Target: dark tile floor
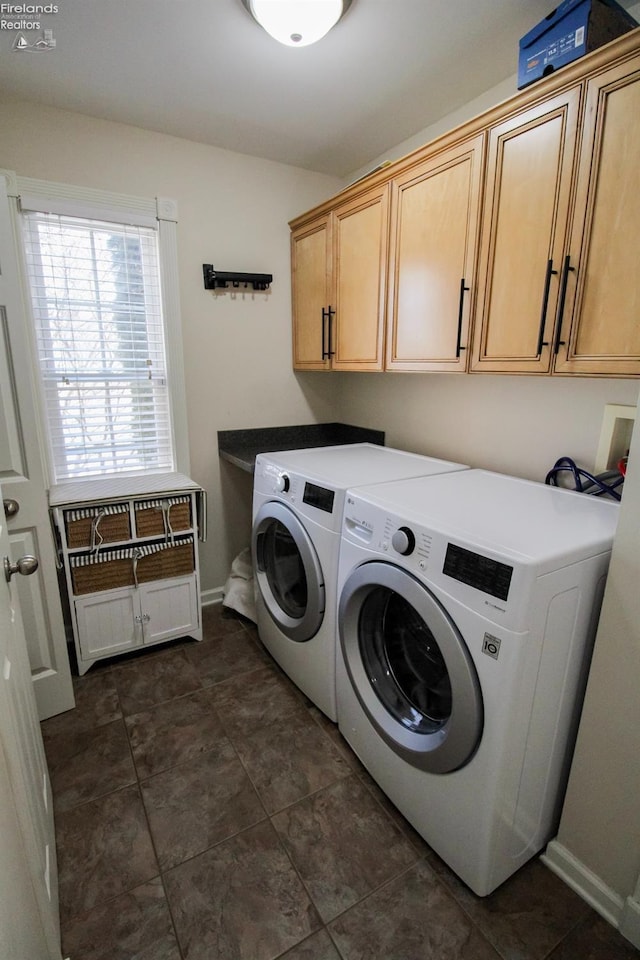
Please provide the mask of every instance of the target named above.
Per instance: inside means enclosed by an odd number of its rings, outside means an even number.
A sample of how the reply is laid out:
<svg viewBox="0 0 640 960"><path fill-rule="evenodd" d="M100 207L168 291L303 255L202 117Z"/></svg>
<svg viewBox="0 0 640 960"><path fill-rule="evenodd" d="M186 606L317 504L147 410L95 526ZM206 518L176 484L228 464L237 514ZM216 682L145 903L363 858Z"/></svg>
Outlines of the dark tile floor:
<svg viewBox="0 0 640 960"><path fill-rule="evenodd" d="M76 709L42 724L54 795L64 952L73 960L365 960L635 960L640 954L536 859L488 898L477 899L442 863L383 796L332 725L292 685L261 648L253 625L218 606L204 609L204 641L187 640L101 664L76 681Z"/></svg>

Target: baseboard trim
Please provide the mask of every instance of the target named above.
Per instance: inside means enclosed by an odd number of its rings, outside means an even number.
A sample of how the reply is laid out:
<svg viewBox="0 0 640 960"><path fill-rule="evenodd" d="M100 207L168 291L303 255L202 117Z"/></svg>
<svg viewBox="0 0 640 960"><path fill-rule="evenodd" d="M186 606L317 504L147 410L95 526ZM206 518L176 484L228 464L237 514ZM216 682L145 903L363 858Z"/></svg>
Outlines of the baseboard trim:
<svg viewBox="0 0 640 960"><path fill-rule="evenodd" d="M222 603L224 595L224 587L217 587L201 592L201 605L206 606L212 604Z"/></svg>
<svg viewBox="0 0 640 960"><path fill-rule="evenodd" d="M640 949L640 903L632 897L628 897L624 905L623 911L619 926L620 933L634 945L638 949Z"/></svg>
<svg viewBox="0 0 640 960"><path fill-rule="evenodd" d="M555 840L550 842L541 858L543 863L556 874L604 918L615 927L619 928L625 905L623 899L561 844Z"/></svg>

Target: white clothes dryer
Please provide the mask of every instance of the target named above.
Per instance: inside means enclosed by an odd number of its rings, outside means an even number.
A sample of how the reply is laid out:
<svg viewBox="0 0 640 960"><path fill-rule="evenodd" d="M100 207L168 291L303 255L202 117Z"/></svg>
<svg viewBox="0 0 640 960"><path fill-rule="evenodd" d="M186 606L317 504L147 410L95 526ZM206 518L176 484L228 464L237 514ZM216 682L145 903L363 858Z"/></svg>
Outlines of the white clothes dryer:
<svg viewBox="0 0 640 960"><path fill-rule="evenodd" d="M252 549L256 591L257 626L261 640L280 666L313 703L335 722L337 718L335 687L337 576L341 521L346 488L362 484L469 469L463 465L368 443L360 443L262 454L257 456L254 479Z"/></svg>
<svg viewBox="0 0 640 960"><path fill-rule="evenodd" d="M555 832L567 777L619 506L594 497L475 469L443 476L368 486L347 492L338 578L340 640L337 661L337 695L339 728L377 783L425 840L477 895L487 895L541 849Z"/></svg>

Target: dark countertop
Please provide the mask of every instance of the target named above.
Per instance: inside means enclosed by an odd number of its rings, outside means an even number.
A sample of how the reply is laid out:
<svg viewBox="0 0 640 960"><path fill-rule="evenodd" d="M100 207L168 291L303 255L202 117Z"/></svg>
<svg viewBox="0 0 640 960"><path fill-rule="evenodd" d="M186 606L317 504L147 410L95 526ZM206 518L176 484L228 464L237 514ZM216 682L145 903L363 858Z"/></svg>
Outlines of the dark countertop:
<svg viewBox="0 0 640 960"><path fill-rule="evenodd" d="M257 453L364 442L384 445L385 435L383 431L377 431L341 423L324 423L317 424L237 430L218 431L219 456L248 472L254 473L255 461Z"/></svg>

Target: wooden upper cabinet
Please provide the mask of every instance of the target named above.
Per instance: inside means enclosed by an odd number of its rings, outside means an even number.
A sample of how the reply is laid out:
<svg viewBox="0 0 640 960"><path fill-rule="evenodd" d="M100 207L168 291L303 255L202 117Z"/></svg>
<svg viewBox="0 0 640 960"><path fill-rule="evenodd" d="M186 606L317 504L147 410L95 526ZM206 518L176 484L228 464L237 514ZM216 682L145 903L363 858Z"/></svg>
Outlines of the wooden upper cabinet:
<svg viewBox="0 0 640 960"><path fill-rule="evenodd" d="M389 202L389 183L368 192L337 207L334 212L333 229L333 260L335 318L332 318L331 336L332 368L339 370L382 370L384 363L384 341L388 244Z"/></svg>
<svg viewBox="0 0 640 960"><path fill-rule="evenodd" d="M424 161L393 181L386 363L386 369L462 371L466 370L471 309L475 288L475 270L484 138L482 134Z"/></svg>
<svg viewBox="0 0 640 960"><path fill-rule="evenodd" d="M374 172L367 183L357 183L292 223L294 367L301 370L409 370L640 377L640 272L637 255L640 215L640 32L636 30L588 55L410 155Z"/></svg>
<svg viewBox="0 0 640 960"><path fill-rule="evenodd" d="M558 339L556 372L624 376L640 374L640 273L638 255L640 219L640 56L598 75L587 83L586 107L576 190L575 211L567 252L566 299Z"/></svg>
<svg viewBox="0 0 640 960"><path fill-rule="evenodd" d="M580 100L580 86L524 111L490 128L482 237L478 273L479 278L472 367L473 371L547 373L551 370L555 319L557 311L570 204Z"/></svg>
<svg viewBox="0 0 640 960"><path fill-rule="evenodd" d="M382 370L384 361L384 328L388 246L389 184L337 206L332 212L297 227L292 233L292 276L294 369L302 370Z"/></svg>
<svg viewBox="0 0 640 960"><path fill-rule="evenodd" d="M295 369L318 370L329 369L330 363L327 357L327 319L332 290L331 224L329 214L313 220L291 233L293 326L293 365Z"/></svg>

